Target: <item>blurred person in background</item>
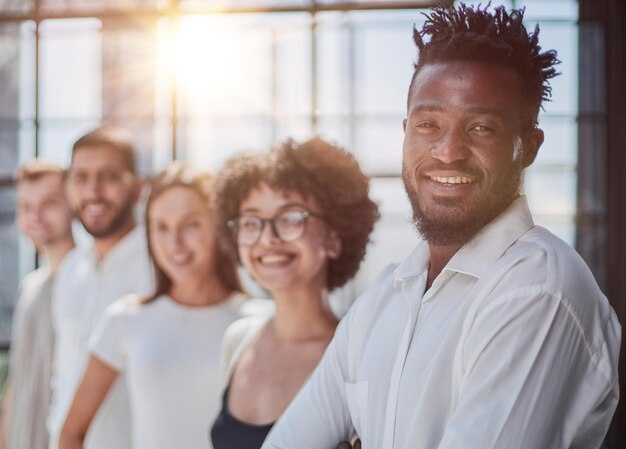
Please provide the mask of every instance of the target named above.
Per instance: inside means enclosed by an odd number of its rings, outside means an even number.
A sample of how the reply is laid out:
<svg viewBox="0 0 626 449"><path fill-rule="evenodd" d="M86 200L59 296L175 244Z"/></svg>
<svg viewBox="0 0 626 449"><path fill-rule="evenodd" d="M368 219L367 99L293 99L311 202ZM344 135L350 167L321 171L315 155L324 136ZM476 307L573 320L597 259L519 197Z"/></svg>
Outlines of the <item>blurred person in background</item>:
<svg viewBox="0 0 626 449"><path fill-rule="evenodd" d="M105 126L96 129L79 138L73 146L70 165L67 176L67 193L70 204L84 228L93 238L93 242L85 247L77 247L68 255L59 269L53 291L52 314L55 342L52 377L52 400L48 421L50 436L50 449L56 449L58 436L88 360L88 340L107 306L117 299L130 293L147 294L153 290L154 281L142 226L137 226L133 211L142 189L142 182L136 173L134 149L130 134L122 128ZM114 386L87 436L85 447L89 449L130 449L130 419L125 381L121 378Z"/></svg>
<svg viewBox="0 0 626 449"><path fill-rule="evenodd" d="M12 337L10 353L9 376L5 390L0 427L0 447L11 449L45 449L49 446L46 422L50 400L50 382L53 347L53 333L51 317L52 284L59 266L66 255L74 246L71 228L73 216L65 195L65 172L60 166L36 160L22 165L16 176L17 186L16 193L17 201L16 216L19 229L34 245L43 260L42 266L26 276L20 285L12 327Z"/></svg>
<svg viewBox="0 0 626 449"><path fill-rule="evenodd" d="M214 449L258 449L271 428L316 366L334 334L338 320L329 307L329 295L332 290L342 286L356 274L365 254L369 236L379 215L377 206L369 197L369 181L352 155L317 138L299 145L290 141L268 153L237 157L228 162L219 177L217 195L221 215L225 220L221 226L222 238L255 280L270 293L276 305L276 313L271 317L249 317L236 322L227 330L224 343L225 386L221 411L211 430Z"/></svg>
<svg viewBox="0 0 626 449"><path fill-rule="evenodd" d="M267 302L249 299L242 293L234 261L217 242L217 219L214 209L214 183L210 174L183 163L174 163L152 181L146 207L147 236L149 252L156 274L157 284L155 292L148 296L132 295L121 299L108 308L91 341L89 363L61 433L60 449L82 449L86 433L116 378L125 372L130 401L133 449L211 448L207 435L207 427L217 414L221 389L219 363L223 333L229 324L246 315L263 312Z"/></svg>

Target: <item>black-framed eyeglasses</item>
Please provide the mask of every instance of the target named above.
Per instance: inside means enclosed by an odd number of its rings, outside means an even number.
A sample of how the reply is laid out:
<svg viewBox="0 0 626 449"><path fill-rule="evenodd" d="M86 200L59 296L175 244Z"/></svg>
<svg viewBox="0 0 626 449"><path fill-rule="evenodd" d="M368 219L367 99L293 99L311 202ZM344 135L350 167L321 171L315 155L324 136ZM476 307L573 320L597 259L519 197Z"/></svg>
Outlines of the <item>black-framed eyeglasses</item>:
<svg viewBox="0 0 626 449"><path fill-rule="evenodd" d="M276 237L285 242L289 242L297 240L304 234L307 222L310 217L324 219L323 215L305 210L284 210L269 218L262 218L252 215L245 215L232 219L227 222L227 226L233 230L238 244L246 246L255 244L259 239L262 233L266 223L269 223L272 231Z"/></svg>

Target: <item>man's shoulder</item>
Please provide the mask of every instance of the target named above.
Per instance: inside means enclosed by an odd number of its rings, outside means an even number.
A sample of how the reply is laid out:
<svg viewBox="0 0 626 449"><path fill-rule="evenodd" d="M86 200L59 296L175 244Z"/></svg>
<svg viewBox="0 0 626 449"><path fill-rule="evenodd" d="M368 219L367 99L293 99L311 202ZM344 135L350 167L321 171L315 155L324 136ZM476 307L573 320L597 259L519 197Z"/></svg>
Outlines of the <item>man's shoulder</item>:
<svg viewBox="0 0 626 449"><path fill-rule="evenodd" d="M549 312L555 304L567 313L560 316L572 320L587 340L594 345L609 329L620 326L614 312L587 265L577 252L568 244L547 230L539 226L534 226L512 245L494 265L487 279L481 280L484 305L501 302L504 306L508 301L530 300L535 307L545 307L547 320L550 316ZM494 280L493 285L489 285L490 280Z"/></svg>
<svg viewBox="0 0 626 449"><path fill-rule="evenodd" d="M540 285L547 291L570 298L575 298L581 296L603 296L594 277L586 263L573 247L546 229L540 226L534 226L509 248L498 263L502 266L510 267L511 276L516 277L521 286Z"/></svg>
<svg viewBox="0 0 626 449"><path fill-rule="evenodd" d="M21 282L17 299L16 307L24 311L34 308L38 309L40 303L48 303L51 299L51 283L52 277L49 270L45 267L41 267L25 275Z"/></svg>
<svg viewBox="0 0 626 449"><path fill-rule="evenodd" d="M43 266L32 271L25 275L20 284L22 289L32 287L39 288L43 285L49 282L52 278L51 274L48 268Z"/></svg>

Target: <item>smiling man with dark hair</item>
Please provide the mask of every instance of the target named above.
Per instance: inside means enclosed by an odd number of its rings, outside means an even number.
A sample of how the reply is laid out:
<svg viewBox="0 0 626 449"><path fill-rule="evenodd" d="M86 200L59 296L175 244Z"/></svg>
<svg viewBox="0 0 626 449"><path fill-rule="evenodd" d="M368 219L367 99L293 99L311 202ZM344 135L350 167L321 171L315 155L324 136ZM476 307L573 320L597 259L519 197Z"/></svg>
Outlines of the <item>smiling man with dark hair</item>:
<svg viewBox="0 0 626 449"><path fill-rule="evenodd" d="M67 190L69 202L86 231L93 237L93 243L84 247L78 247L69 254L60 268L53 291L52 317L55 339L52 376L52 399L48 421L50 436L50 449L57 448L59 434L88 360L89 338L106 307L115 300L127 294L147 294L152 291L153 279L143 227L137 226L133 212L143 184L135 172L135 160L132 140L129 132L119 127L103 126L91 131L78 139L73 146L70 165L67 175ZM85 439L84 449L127 449L131 448L130 413L125 379L122 375L114 384Z"/></svg>
<svg viewBox="0 0 626 449"><path fill-rule="evenodd" d="M318 368L269 435L262 449L327 449L358 434L364 449L534 449L599 448L618 401L617 364L622 333L617 318L584 262L571 247L545 229L534 225L525 197L520 192L524 170L533 163L543 140L543 131L536 126L539 109L550 94L549 79L555 76L556 52L540 50L537 27L530 35L523 24L523 10L507 11L503 8L461 6L435 10L413 37L420 51L409 93L403 152L402 178L413 210L413 223L424 239L401 264L390 266L357 301L337 329L336 334Z"/></svg>

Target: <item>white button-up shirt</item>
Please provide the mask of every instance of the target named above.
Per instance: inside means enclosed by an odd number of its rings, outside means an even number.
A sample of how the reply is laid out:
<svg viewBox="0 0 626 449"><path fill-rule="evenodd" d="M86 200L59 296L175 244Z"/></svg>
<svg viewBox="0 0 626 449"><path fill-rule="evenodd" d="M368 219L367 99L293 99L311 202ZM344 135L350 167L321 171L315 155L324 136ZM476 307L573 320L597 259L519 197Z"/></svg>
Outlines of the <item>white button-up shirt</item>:
<svg viewBox="0 0 626 449"><path fill-rule="evenodd" d="M143 295L152 292L154 287L153 276L148 254L144 227L136 227L112 248L102 260L98 261L93 246L86 248L76 248L66 256L58 272L53 290L52 317L55 336L52 377L52 401L48 421L51 440L50 448L55 449L60 431L87 363L89 338L107 306L120 297L132 293ZM130 416L125 381L121 375L113 386L93 421L85 442L85 449L130 449Z"/></svg>
<svg viewBox="0 0 626 449"><path fill-rule="evenodd" d="M315 372L269 435L262 449L331 449L357 432L365 449L522 449L599 448L618 401L617 368L621 330L615 314L582 259L569 246L543 228L534 225L524 197L520 198L456 253L426 292L429 246L423 241L401 265L389 267L357 302L341 322L333 340Z"/></svg>

